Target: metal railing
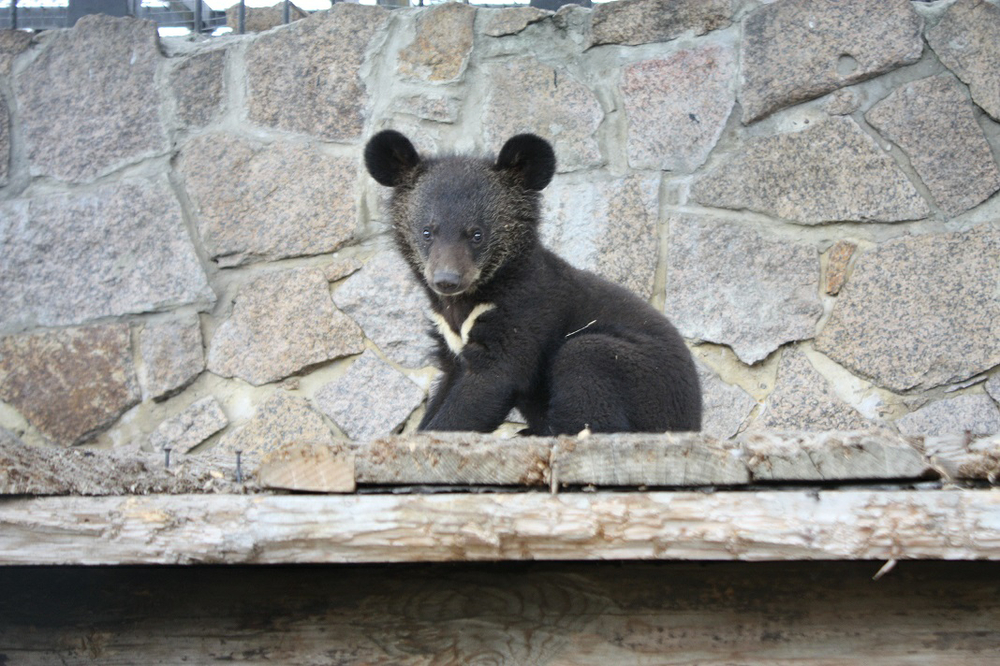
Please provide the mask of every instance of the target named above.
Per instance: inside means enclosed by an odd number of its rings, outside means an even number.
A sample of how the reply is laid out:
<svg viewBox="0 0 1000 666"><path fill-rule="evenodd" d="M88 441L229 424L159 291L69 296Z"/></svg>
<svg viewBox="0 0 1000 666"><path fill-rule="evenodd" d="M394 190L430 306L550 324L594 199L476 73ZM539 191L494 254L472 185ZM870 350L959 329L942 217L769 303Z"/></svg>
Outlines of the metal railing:
<svg viewBox="0 0 1000 666"><path fill-rule="evenodd" d="M82 15L100 13L115 16L133 16L153 20L158 24L161 34L183 34L190 32L209 34L220 34L231 31L243 34L246 30L247 13L255 11L257 7L247 7L246 0L238 0L228 7L220 7L221 3L202 0L0 0L0 29L8 28L35 31L72 27ZM314 1L303 10L290 0L284 0L281 4L281 23L288 23L314 11L329 8L330 4L318 7ZM377 0L377 4L390 8L436 4L447 0Z"/></svg>
<svg viewBox="0 0 1000 666"><path fill-rule="evenodd" d="M42 30L57 27L65 27L69 21L68 0L36 0L30 3L23 0L0 0L0 27L30 30Z"/></svg>

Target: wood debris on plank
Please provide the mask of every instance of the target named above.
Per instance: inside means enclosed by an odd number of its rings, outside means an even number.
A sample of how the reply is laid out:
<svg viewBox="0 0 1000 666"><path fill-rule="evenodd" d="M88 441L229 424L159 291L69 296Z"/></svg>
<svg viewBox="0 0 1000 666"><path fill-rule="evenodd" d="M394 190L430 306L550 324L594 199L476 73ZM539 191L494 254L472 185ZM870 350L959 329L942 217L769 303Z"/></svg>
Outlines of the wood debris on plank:
<svg viewBox="0 0 1000 666"><path fill-rule="evenodd" d="M916 444L931 465L944 479L953 482L965 479L980 479L995 484L1000 480L1000 433L986 438L974 439L966 433L942 435L921 438Z"/></svg>
<svg viewBox="0 0 1000 666"><path fill-rule="evenodd" d="M850 433L796 433L760 431L743 435L739 439L752 479L758 482L779 481L829 481L921 478L933 473L930 465L911 442L899 436L864 432Z"/></svg>
<svg viewBox="0 0 1000 666"><path fill-rule="evenodd" d="M137 446L112 449L33 447L15 438L0 438L0 495L97 495L214 492L262 492L269 488L318 492L348 492L346 476L353 457L353 482L366 488L413 486L550 488L647 488L748 487L789 482L808 483L917 482L940 477L957 483L972 480L995 482L1000 474L1000 437L968 442L963 437L945 438L904 437L885 432L753 432L729 441L694 433L592 435L588 437L506 438L473 433L423 433L387 437L359 443L298 441L277 449L269 464L243 459L243 480L237 480L235 454L214 450L181 457L167 465L163 452L142 452ZM268 469L268 482L262 485L261 469Z"/></svg>
<svg viewBox="0 0 1000 666"><path fill-rule="evenodd" d="M13 437L0 437L0 495L138 495L164 493L241 493L253 488L252 484L237 483L235 479L235 458L210 453L171 458L169 465L165 451L147 452L136 446L126 446L108 450L80 447L67 448L30 446Z"/></svg>

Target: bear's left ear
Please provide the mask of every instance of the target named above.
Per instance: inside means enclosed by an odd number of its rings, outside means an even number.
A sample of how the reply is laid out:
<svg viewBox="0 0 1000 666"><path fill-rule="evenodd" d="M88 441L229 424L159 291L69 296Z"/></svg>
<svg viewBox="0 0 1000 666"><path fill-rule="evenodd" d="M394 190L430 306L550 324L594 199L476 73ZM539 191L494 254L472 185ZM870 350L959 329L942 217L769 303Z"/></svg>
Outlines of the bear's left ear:
<svg viewBox="0 0 1000 666"><path fill-rule="evenodd" d="M517 175L525 188L538 191L544 189L551 181L556 169L556 157L553 149L547 141L533 134L519 134L508 140L501 149L495 165L495 169L512 172Z"/></svg>
<svg viewBox="0 0 1000 666"><path fill-rule="evenodd" d="M394 130L385 130L378 133L369 140L364 151L364 157L367 170L378 183L388 187L395 187L403 182L405 175L420 164L420 157L409 139L399 132Z"/></svg>

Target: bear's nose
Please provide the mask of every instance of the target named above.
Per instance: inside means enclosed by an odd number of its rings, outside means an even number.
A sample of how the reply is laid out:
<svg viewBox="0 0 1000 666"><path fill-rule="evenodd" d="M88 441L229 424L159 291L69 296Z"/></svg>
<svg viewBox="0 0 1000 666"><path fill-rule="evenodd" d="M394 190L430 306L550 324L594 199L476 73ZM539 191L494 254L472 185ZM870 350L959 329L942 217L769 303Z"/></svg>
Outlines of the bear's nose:
<svg viewBox="0 0 1000 666"><path fill-rule="evenodd" d="M452 294L456 293L460 290L461 276L455 272L440 270L434 273L433 287L439 292L446 294Z"/></svg>

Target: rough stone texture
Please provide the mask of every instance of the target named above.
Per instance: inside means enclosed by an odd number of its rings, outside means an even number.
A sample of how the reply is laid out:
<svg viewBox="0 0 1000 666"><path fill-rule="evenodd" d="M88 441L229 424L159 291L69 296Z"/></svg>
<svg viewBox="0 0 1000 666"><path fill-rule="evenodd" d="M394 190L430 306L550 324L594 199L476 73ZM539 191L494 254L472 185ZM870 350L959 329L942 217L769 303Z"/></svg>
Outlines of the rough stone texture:
<svg viewBox="0 0 1000 666"><path fill-rule="evenodd" d="M853 89L840 89L831 93L825 101L822 108L828 115L847 115L852 113L860 107L860 100L858 95Z"/></svg>
<svg viewBox="0 0 1000 666"><path fill-rule="evenodd" d="M837 295L845 282L850 261L858 246L850 241L840 240L828 252L826 273L825 292L829 295Z"/></svg>
<svg viewBox="0 0 1000 666"><path fill-rule="evenodd" d="M195 380L205 367L203 344L199 317L194 317L157 324L147 324L140 333L139 344L143 365L139 372L146 398L162 400L178 392Z"/></svg>
<svg viewBox="0 0 1000 666"><path fill-rule="evenodd" d="M730 159L698 179L691 190L693 198L704 205L735 209L749 209L804 224L815 224L838 221L891 222L924 218L929 212L928 206L893 160L851 119L839 117L832 118L803 131L749 139L741 150Z"/></svg>
<svg viewBox="0 0 1000 666"><path fill-rule="evenodd" d="M283 2L278 2L271 6L263 7L256 7L246 6L244 14L244 29L246 33L263 32L284 24L283 15ZM239 28L238 3L226 8L226 25L236 33ZM291 3L289 10L289 23L308 17L308 13Z"/></svg>
<svg viewBox="0 0 1000 666"><path fill-rule="evenodd" d="M866 2L841 2L837 0L784 0L757 9L744 20L741 46L742 80L739 93L744 123L750 123L781 108L820 96L841 87L868 79L919 59L923 50L922 21L906 0L870 0Z"/></svg>
<svg viewBox="0 0 1000 666"><path fill-rule="evenodd" d="M379 358L373 350L367 350L355 361L345 375L323 386L315 396L316 405L352 440L363 441L392 434L401 426L424 399L425 392L407 377Z"/></svg>
<svg viewBox="0 0 1000 666"><path fill-rule="evenodd" d="M331 158L320 153L315 146L294 142L278 142L265 146L226 134L211 134L194 139L185 146L178 168L186 178L188 190L198 209L198 224L202 240L211 257L225 268L250 262L332 252L350 241L356 230L358 165L354 158Z"/></svg>
<svg viewBox="0 0 1000 666"><path fill-rule="evenodd" d="M10 117L8 108L6 102L0 97L0 187L6 184L9 176L10 154Z"/></svg>
<svg viewBox="0 0 1000 666"><path fill-rule="evenodd" d="M672 40L689 31L697 36L729 25L732 13L731 0L621 0L604 4L595 4L591 16L592 45L611 44L636 45Z"/></svg>
<svg viewBox="0 0 1000 666"><path fill-rule="evenodd" d="M498 150L507 139L521 132L534 132L553 142L561 170L566 171L600 164L602 160L595 134L604 116L601 106L593 92L565 71L553 69L528 56L489 66L490 85L485 107L483 124L488 144L493 150Z"/></svg>
<svg viewBox="0 0 1000 666"><path fill-rule="evenodd" d="M948 74L910 82L896 90L866 113L866 120L907 154L911 163L945 214L954 216L979 204L1000 188L1000 173L982 129L976 121L972 105L956 80Z"/></svg>
<svg viewBox="0 0 1000 666"><path fill-rule="evenodd" d="M533 7L514 7L501 9L493 11L487 10L487 19L483 31L487 36L498 37L516 34L524 30L529 24L537 22L553 14L552 12Z"/></svg>
<svg viewBox="0 0 1000 666"><path fill-rule="evenodd" d="M665 313L685 337L728 345L744 363L753 364L763 359L784 343L813 337L822 309L818 296L819 266L815 249L808 245L770 239L739 225L705 217L676 214L669 218Z"/></svg>
<svg viewBox="0 0 1000 666"><path fill-rule="evenodd" d="M932 435L936 436L967 432L973 436L991 435L1000 432L1000 411L990 397L984 394L973 394L938 400L896 420L896 424L902 434L911 436L924 435Z"/></svg>
<svg viewBox="0 0 1000 666"><path fill-rule="evenodd" d="M563 171L545 196L551 201L543 231L558 251L663 303L682 254L720 254L687 275L692 285L710 284L713 292L688 307L733 327L761 358L784 340L815 336L818 283L834 295L844 269L873 259L872 248L899 234L962 230L984 221L997 234L990 210L1000 193L954 221L948 208L915 225L844 225L799 230L744 210L818 223L926 217L930 191L917 180L917 153L899 170L900 153L858 116L897 87L869 119L926 82L908 82L942 72L936 55L869 83L831 90L815 101L726 135L702 163L715 135L695 133L709 123L695 105L714 100L713 132L726 121L738 81L720 76L743 31L735 25L699 38L691 25L672 43L590 48L592 16L670 7L637 22L640 31L664 29L663 24L728 4L675 2L615 4L592 12L575 7L553 14L526 8L506 11L449 7L389 14L376 8L347 7L263 34L194 44L165 43L162 57L150 24L91 17L77 29L40 34L0 33L0 97L9 107L14 155L0 211L0 337L45 327L129 321L140 387L149 401L187 391L168 403L131 409L98 438L101 442L137 441L209 388L240 417L277 389L312 396L333 375L364 370L353 358L312 360L311 334L321 339L331 319L343 322L351 354L379 346L393 359L380 370L399 381L397 360L416 368L428 363L424 291L401 262L383 274L372 257L385 226L373 209L375 194L357 159L361 140L384 126L412 130L421 149L497 149L515 131L537 131L555 141ZM996 342L996 243L978 250L944 250L958 269L928 250L923 256L901 269L888 259L874 306L849 293L859 278L850 274L838 298L823 298L835 327L846 304L894 322L922 340L947 330L923 348L903 338L880 357L903 367L922 356L944 385L917 376L931 390L898 396L907 411L982 387L1000 396ZM86 132L87 150L112 150L118 137L88 130L95 109L145 108L137 133L159 138L156 150L126 152L78 183L58 183L32 161L30 137L20 135L21 121L46 109L68 78L77 88L76 116L61 122L58 162L90 169L94 155L75 156L71 138ZM244 344L246 354L216 352L280 383L258 388L209 374L189 385L206 363L194 316L221 348L238 325L229 302L215 309L205 270L228 301L256 278L278 280L273 294L239 292L236 310L254 305L267 334ZM763 399L764 375L780 371L770 417L789 404L806 413L830 392L808 366L797 375L786 368L799 354L793 350L750 370L706 352L725 377ZM729 438L765 406L711 374L704 375L707 431ZM426 17L474 13L482 52L463 65L470 47L454 45L413 78L400 74L462 30L432 38ZM713 221L720 216L744 235L727 250L725 233L671 245L669 220L656 219L662 206ZM899 124L914 133L925 120L947 118L971 130L968 98L951 114L955 83L900 107L914 114ZM995 52L996 45L981 39L996 23L979 17L935 48L961 50L969 57ZM944 26L972 6L992 17L998 5L948 0L918 13ZM0 421L30 443L47 438L5 401ZM316 274L303 295L279 293L286 269L308 266ZM731 2L739 19L801 3ZM333 305L343 295L373 340L367 341ZM802 250L810 279L798 294L790 277ZM699 198L726 168L734 172L713 200ZM973 106L971 115L991 142L995 123ZM926 132L920 149L961 144ZM434 82L437 64L460 72L453 81ZM160 327L185 316L192 337ZM929 162L936 169L977 160L950 156ZM817 3L809 11L821 16L854 9ZM829 365L807 345L796 345L825 373ZM173 343L190 357L155 360ZM749 159L756 144L767 144L771 161ZM830 387L846 397L844 377L830 373ZM706 171L661 178L663 168ZM770 311L754 301L765 290L775 303ZM838 239L864 240L853 255ZM970 172L966 196L985 180ZM794 247L773 260L771 243ZM974 90L990 83L990 70L979 83L963 75ZM129 76L103 77L102 63ZM43 94L34 88L38 76L52 81ZM910 308L913 299L934 302L923 310ZM288 338L298 347L287 353L277 346ZM374 101L375 81L390 93ZM869 346L865 341L840 345L851 351ZM756 319L793 332L779 335ZM730 204L735 213L701 209ZM808 130L769 139L796 126ZM140 26L124 41L122 27ZM825 249L822 274L815 250ZM0 144L0 169L9 162Z"/></svg>
<svg viewBox="0 0 1000 666"><path fill-rule="evenodd" d="M0 426L0 446L8 447L19 446L23 446L24 444L16 434Z"/></svg>
<svg viewBox="0 0 1000 666"><path fill-rule="evenodd" d="M320 269L300 269L264 275L243 286L237 294L232 314L216 331L209 347L207 366L210 371L223 377L238 377L255 385L260 385L282 379L314 365L362 351L362 335L356 324L335 308L329 296L328 282Z"/></svg>
<svg viewBox="0 0 1000 666"><path fill-rule="evenodd" d="M394 104L394 110L399 113L404 113L423 119L441 123L455 123L458 119L460 110L461 100L450 96L432 95L413 95L396 100Z"/></svg>
<svg viewBox="0 0 1000 666"><path fill-rule="evenodd" d="M159 51L156 23L144 20L90 15L82 17L73 29L55 32L41 55L16 76L14 88L21 119L21 128L33 174L45 175L68 181L88 181L131 162L168 150L169 144L159 115L159 95L155 75L162 58Z"/></svg>
<svg viewBox="0 0 1000 666"><path fill-rule="evenodd" d="M84 441L110 425L125 411L139 402L140 396L132 361L129 326L124 323L104 326L85 327L11 336L0 339L0 398L10 404L46 437L56 443L69 446Z"/></svg>
<svg viewBox="0 0 1000 666"><path fill-rule="evenodd" d="M223 435L218 444L212 451L218 456L225 456L240 451L245 471L254 467L268 453L276 450L287 444L301 443L334 444L336 440L320 414L311 407L306 399L293 396L279 389L258 407L254 415L245 425Z"/></svg>
<svg viewBox="0 0 1000 666"><path fill-rule="evenodd" d="M250 120L261 125L310 134L328 140L355 140L361 136L368 115L369 93L359 73L365 54L388 20L389 13L386 9L349 3L336 3L330 11L317 13L286 28L262 35L252 42L246 55L249 95L248 104Z"/></svg>
<svg viewBox="0 0 1000 666"><path fill-rule="evenodd" d="M902 392L916 387L925 388L960 381L1000 364L1000 300L997 296L997 285L1000 280L1000 232L982 227L966 233L936 234L894 239L859 257L832 314L816 342L817 347L839 363L889 389Z"/></svg>
<svg viewBox="0 0 1000 666"><path fill-rule="evenodd" d="M227 426L229 422L218 401L211 395L194 403L177 415L164 421L149 437L149 441L154 450L160 451L166 447L171 447L172 454L185 454Z"/></svg>
<svg viewBox="0 0 1000 666"><path fill-rule="evenodd" d="M986 391L996 402L1000 403L1000 373L995 374L986 382L985 387Z"/></svg>
<svg viewBox="0 0 1000 666"><path fill-rule="evenodd" d="M390 360L405 367L416 368L428 365L433 347L428 332L430 325L426 312L430 309L426 294L404 261L392 250L385 250L372 257L361 271L352 275L333 292L333 299L337 306L361 326L367 335Z"/></svg>
<svg viewBox="0 0 1000 666"><path fill-rule="evenodd" d="M861 430L874 425L836 395L827 381L813 366L803 352L794 348L784 348L778 368L776 384L774 389L765 402L763 411L756 419L751 427L755 429L798 430L807 431L840 430Z"/></svg>
<svg viewBox="0 0 1000 666"><path fill-rule="evenodd" d="M14 60L18 55L28 49L31 43L33 37L32 33L26 32L22 30L0 30L0 75L10 75Z"/></svg>
<svg viewBox="0 0 1000 666"><path fill-rule="evenodd" d="M635 292L644 298L651 296L659 251L659 243L657 231L659 175L633 175L621 179L590 181L569 181L559 178L546 190L541 234L544 243L576 267L593 271Z"/></svg>
<svg viewBox="0 0 1000 666"><path fill-rule="evenodd" d="M461 3L444 3L420 11L416 16L415 36L412 42L401 50L398 57L398 71L403 77L431 82L446 82L458 79L466 69L473 44L473 27L477 8Z"/></svg>
<svg viewBox="0 0 1000 666"><path fill-rule="evenodd" d="M345 278L360 270L364 264L359 260L352 258L347 258L335 261L323 267L323 271L326 278L330 283L335 282Z"/></svg>
<svg viewBox="0 0 1000 666"><path fill-rule="evenodd" d="M209 304L216 300L183 223L179 203L164 181L127 180L82 193L0 203L0 306L0 327L83 323L94 318L160 310L184 304Z"/></svg>
<svg viewBox="0 0 1000 666"><path fill-rule="evenodd" d="M200 127L208 124L221 109L226 53L223 49L218 49L189 57L172 71L169 78L172 91L176 101L178 118L186 125L192 127Z"/></svg>
<svg viewBox="0 0 1000 666"><path fill-rule="evenodd" d="M750 414L757 402L739 386L727 384L712 371L699 363L698 370L703 400L703 415L701 432L705 435L722 439L731 438L738 434L740 427Z"/></svg>
<svg viewBox="0 0 1000 666"><path fill-rule="evenodd" d="M960 0L951 6L936 26L927 32L927 40L942 62L969 86L972 99L985 111L996 120L1000 120L1000 77L996 76L1000 68L1000 7L982 0Z"/></svg>
<svg viewBox="0 0 1000 666"><path fill-rule="evenodd" d="M736 66L733 50L712 44L703 48L681 51L666 58L641 61L624 67L621 89L628 124L627 156L631 167L670 170L693 170L702 165L721 135L736 100L731 85Z"/></svg>

